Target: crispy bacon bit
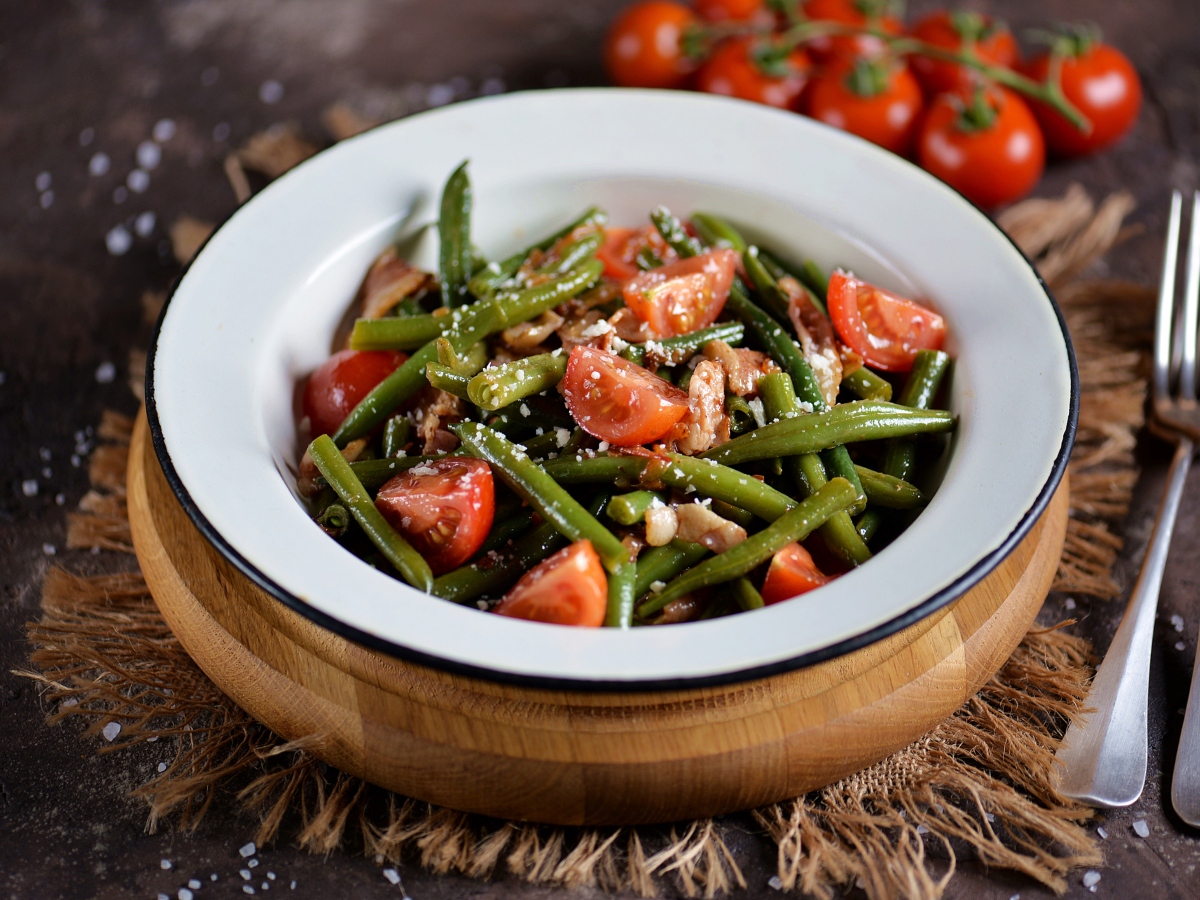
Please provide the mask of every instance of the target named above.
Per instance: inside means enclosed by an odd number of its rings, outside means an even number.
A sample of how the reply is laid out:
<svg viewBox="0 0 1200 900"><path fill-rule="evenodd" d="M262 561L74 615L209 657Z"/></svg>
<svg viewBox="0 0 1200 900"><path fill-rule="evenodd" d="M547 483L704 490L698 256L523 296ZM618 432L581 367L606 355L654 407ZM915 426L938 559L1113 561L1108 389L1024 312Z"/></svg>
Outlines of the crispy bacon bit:
<svg viewBox="0 0 1200 900"><path fill-rule="evenodd" d="M676 536L678 525L677 515L673 508L664 505L651 507L645 511L645 529L647 545L655 547L667 545Z"/></svg>
<svg viewBox="0 0 1200 900"><path fill-rule="evenodd" d="M316 480L320 473L314 461L306 448L300 462L297 473L297 489L301 496L308 498L314 497L322 490L322 486L317 484ZM350 442L340 451L343 457L349 462L356 461L369 443L368 438L361 438Z"/></svg>
<svg viewBox="0 0 1200 900"><path fill-rule="evenodd" d="M557 330L557 334L562 344L564 354L568 354L577 346L603 347L606 335L597 333L587 334L603 317L600 311L592 309L580 312L575 316L568 318Z"/></svg>
<svg viewBox="0 0 1200 900"><path fill-rule="evenodd" d="M618 310L608 319L608 323L613 329L618 337L629 343L639 343L659 337L649 324L637 318L629 308L623 307Z"/></svg>
<svg viewBox="0 0 1200 900"><path fill-rule="evenodd" d="M663 609L660 617L656 620L656 624L672 624L689 621L698 617L706 605L705 600L702 596L694 594L686 594L667 604Z"/></svg>
<svg viewBox="0 0 1200 900"><path fill-rule="evenodd" d="M417 425L418 436L424 441L423 454L430 455L452 451L459 446L459 438L445 427L462 419L465 414L465 405L461 399L447 392L428 387L420 394L420 400L414 415Z"/></svg>
<svg viewBox="0 0 1200 900"><path fill-rule="evenodd" d="M515 352L530 355L546 351L541 345L548 338L564 323L565 319L550 309L536 319L518 324L502 331L501 336L504 343Z"/></svg>
<svg viewBox="0 0 1200 900"><path fill-rule="evenodd" d="M677 536L682 540L703 545L715 553L722 553L747 539L747 532L743 527L718 515L707 506L699 503L680 504L676 509L678 524Z"/></svg>
<svg viewBox="0 0 1200 900"><path fill-rule="evenodd" d="M629 560L635 563L644 544L644 542L635 535L630 534L623 537L621 541L629 555Z"/></svg>
<svg viewBox="0 0 1200 900"><path fill-rule="evenodd" d="M581 317L587 310L610 302L622 296L622 283L613 281L602 281L600 284L578 296L561 304L557 309L558 313L567 319Z"/></svg>
<svg viewBox="0 0 1200 900"><path fill-rule="evenodd" d="M362 287L362 317L371 319L382 317L402 300L427 287L433 276L414 267L399 256L394 246L389 246L377 257L367 274Z"/></svg>
<svg viewBox="0 0 1200 900"><path fill-rule="evenodd" d="M756 396L758 392L758 380L764 375L779 370L777 365L764 353L749 349L734 349L724 341L717 340L708 342L703 349L703 354L706 358L718 361L725 370L729 391L741 397Z"/></svg>
<svg viewBox="0 0 1200 900"><path fill-rule="evenodd" d="M679 452L692 455L702 452L729 440L729 421L724 411L724 394L725 372L720 362L705 359L695 367L689 386L689 409L683 420L674 427L669 435Z"/></svg>
<svg viewBox="0 0 1200 900"><path fill-rule="evenodd" d="M843 373L843 367L837 339L831 323L815 305L806 289L790 276L779 279L779 285L789 299L789 317L798 334L804 355L815 375L824 400L829 407L835 404Z"/></svg>

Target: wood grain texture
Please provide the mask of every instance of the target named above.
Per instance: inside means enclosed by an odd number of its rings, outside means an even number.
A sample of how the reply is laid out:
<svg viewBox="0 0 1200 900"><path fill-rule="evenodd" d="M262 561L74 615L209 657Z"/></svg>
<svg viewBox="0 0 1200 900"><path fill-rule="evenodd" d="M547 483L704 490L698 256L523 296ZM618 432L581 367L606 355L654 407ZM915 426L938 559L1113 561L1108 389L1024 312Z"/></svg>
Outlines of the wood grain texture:
<svg viewBox="0 0 1200 900"><path fill-rule="evenodd" d="M591 693L517 687L439 671L372 651L321 628L257 588L202 538L174 497L153 453L143 411L135 429L127 478L130 516L139 562L160 610L198 665L241 706L285 739L311 738L315 753L332 765L396 792L452 808L504 818L560 824L629 824L687 819L754 807L815 789L872 763L919 738L952 712L1000 667L1030 626L1051 584L1065 533L1068 491L1065 482L1027 538L987 578L948 608L857 652L797 671L728 686L647 693Z"/></svg>

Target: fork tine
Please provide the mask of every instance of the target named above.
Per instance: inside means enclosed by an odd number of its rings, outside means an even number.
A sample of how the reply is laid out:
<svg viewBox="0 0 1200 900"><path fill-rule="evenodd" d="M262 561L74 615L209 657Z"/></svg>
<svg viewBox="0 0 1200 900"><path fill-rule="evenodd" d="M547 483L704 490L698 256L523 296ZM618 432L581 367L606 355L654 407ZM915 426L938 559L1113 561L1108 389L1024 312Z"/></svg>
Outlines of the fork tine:
<svg viewBox="0 0 1200 900"><path fill-rule="evenodd" d="M1196 385L1195 381L1197 346L1197 332L1200 316L1200 191L1194 194L1188 251L1183 313L1183 352L1181 364L1180 387L1181 397L1186 400L1196 400Z"/></svg>
<svg viewBox="0 0 1200 900"><path fill-rule="evenodd" d="M1158 301L1154 346L1154 393L1156 401L1164 402L1168 400L1173 357L1172 326L1174 319L1174 301L1178 247L1181 219L1182 193L1176 189L1172 195Z"/></svg>

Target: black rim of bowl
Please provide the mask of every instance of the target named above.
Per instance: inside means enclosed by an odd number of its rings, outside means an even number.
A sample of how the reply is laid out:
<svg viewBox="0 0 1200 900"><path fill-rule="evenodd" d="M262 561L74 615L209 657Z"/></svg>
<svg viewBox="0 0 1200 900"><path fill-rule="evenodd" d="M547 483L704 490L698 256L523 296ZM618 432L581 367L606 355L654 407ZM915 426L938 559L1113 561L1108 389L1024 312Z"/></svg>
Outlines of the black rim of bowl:
<svg viewBox="0 0 1200 900"><path fill-rule="evenodd" d="M1065 473L1077 431L1079 408L1079 375L1073 344L1060 307L1040 273L1019 246L968 198L955 191L962 200L972 206L1015 250L1034 275L1057 320L1067 354L1070 380L1070 396L1068 416L1060 447L1049 476L1032 505L1002 543L947 586L896 617L869 630L833 644L772 663L710 675L630 681L585 679L508 672L447 659L372 635L323 612L275 583L244 557L211 525L189 494L174 468L157 414L154 389L154 364L163 322L177 290L190 267L190 261L175 282L157 320L146 364L145 407L154 450L171 490L203 537L259 588L304 617L342 637L391 656L447 672L495 682L546 689L594 692L641 692L709 687L741 683L806 667L848 654L897 633L958 599L988 575L1025 538L1047 508ZM192 259L198 258L204 247L234 217L231 213L209 237Z"/></svg>

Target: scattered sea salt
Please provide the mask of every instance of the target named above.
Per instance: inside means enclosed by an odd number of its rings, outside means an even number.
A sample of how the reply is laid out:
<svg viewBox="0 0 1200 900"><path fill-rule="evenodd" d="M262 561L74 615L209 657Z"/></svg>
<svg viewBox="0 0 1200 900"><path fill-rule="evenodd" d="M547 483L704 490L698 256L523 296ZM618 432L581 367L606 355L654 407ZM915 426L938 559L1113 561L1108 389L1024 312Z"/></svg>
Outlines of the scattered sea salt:
<svg viewBox="0 0 1200 900"><path fill-rule="evenodd" d="M1181 615L1175 614L1170 617L1170 621L1175 631L1182 632L1184 627L1184 621Z"/></svg>
<svg viewBox="0 0 1200 900"><path fill-rule="evenodd" d="M443 106L453 101L455 93L453 88L448 84L443 84L439 83L431 86L426 94L425 100L428 106L433 107L438 107Z"/></svg>
<svg viewBox="0 0 1200 900"><path fill-rule="evenodd" d="M1077 607L1076 601L1072 598L1067 598L1064 603L1065 609L1069 610L1073 610Z"/></svg>
<svg viewBox="0 0 1200 900"><path fill-rule="evenodd" d="M49 543L44 543L42 548L44 555L52 556L56 555L56 545Z"/></svg>
<svg viewBox="0 0 1200 900"><path fill-rule="evenodd" d="M74 453L70 458L71 465L76 468L80 467L81 461L80 456Z"/></svg>
<svg viewBox="0 0 1200 900"><path fill-rule="evenodd" d="M392 868L387 868L382 870L382 875L393 885L400 883L400 877L396 869Z"/></svg>
<svg viewBox="0 0 1200 900"><path fill-rule="evenodd" d="M157 900L170 900L169 895L161 892L157 894Z"/></svg>
<svg viewBox="0 0 1200 900"><path fill-rule="evenodd" d="M35 181L35 187L39 192L48 190L52 183L52 175L47 171L43 171L36 176Z"/></svg>
<svg viewBox="0 0 1200 900"><path fill-rule="evenodd" d="M251 869L259 865L259 860L253 858L247 861L247 866Z"/></svg>
<svg viewBox="0 0 1200 900"><path fill-rule="evenodd" d="M48 467L44 467L41 471L42 477L48 479L52 477L52 470Z"/></svg>
<svg viewBox="0 0 1200 900"><path fill-rule="evenodd" d="M266 881L263 881L260 886L260 889L265 891L270 889L270 883Z"/></svg>
<svg viewBox="0 0 1200 900"><path fill-rule="evenodd" d="M39 458L44 462L49 462L52 458L52 452L49 448L43 447L39 449Z"/></svg>
<svg viewBox="0 0 1200 900"><path fill-rule="evenodd" d="M98 177L102 176L108 172L111 165L111 161L107 154L101 152L97 152L89 159L88 169L91 176Z"/></svg>
<svg viewBox="0 0 1200 900"><path fill-rule="evenodd" d="M150 177L147 171L141 168L136 168L130 172L126 179L126 185L131 192L138 193L143 193L149 188L150 182Z"/></svg>
<svg viewBox="0 0 1200 900"><path fill-rule="evenodd" d="M163 143L168 141L176 134L176 123L171 119L165 118L157 121L152 130L152 136L154 140L159 143Z"/></svg>
<svg viewBox="0 0 1200 900"><path fill-rule="evenodd" d="M61 507L65 505L66 499L65 494L60 492L55 497L55 501L56 505Z"/></svg>
<svg viewBox="0 0 1200 900"><path fill-rule="evenodd" d="M783 883L781 879L778 875L773 875L768 881L768 886L777 891L783 890Z"/></svg>
<svg viewBox="0 0 1200 900"><path fill-rule="evenodd" d="M21 489L24 496L31 497L38 495L39 486L37 480L33 479L27 479L22 482Z"/></svg>
<svg viewBox="0 0 1200 900"><path fill-rule="evenodd" d="M766 424L763 404L761 398L755 398L748 401L747 404L750 409L753 416L758 427L762 427Z"/></svg>
<svg viewBox="0 0 1200 900"><path fill-rule="evenodd" d="M149 210L138 215L135 220L134 229L137 235L144 238L149 237L153 232L156 222L156 214Z"/></svg>
<svg viewBox="0 0 1200 900"><path fill-rule="evenodd" d="M1101 878L1101 874L1095 870L1089 870L1082 876L1082 883L1085 887L1092 888L1100 882Z"/></svg>
<svg viewBox="0 0 1200 900"><path fill-rule="evenodd" d="M251 877L251 872L247 869L240 869L239 873L243 880L248 881Z"/></svg>
<svg viewBox="0 0 1200 900"><path fill-rule="evenodd" d="M163 870L169 870L172 868L172 864L171 860L164 858L160 860L160 868Z"/></svg>
<svg viewBox="0 0 1200 900"><path fill-rule="evenodd" d="M44 190L39 197L39 204L42 209L48 209L53 204L55 197L54 190Z"/></svg>
<svg viewBox="0 0 1200 900"><path fill-rule="evenodd" d="M295 890L297 882L294 880L292 880L289 886L291 890Z"/></svg>
<svg viewBox="0 0 1200 900"><path fill-rule="evenodd" d="M256 892L252 885L244 884L242 887L244 893L252 895L256 893Z"/></svg>
<svg viewBox="0 0 1200 900"><path fill-rule="evenodd" d="M1011 900L1020 900L1021 895L1018 893L1013 895L1008 899Z"/></svg>
<svg viewBox="0 0 1200 900"><path fill-rule="evenodd" d="M165 772L168 766L166 762L160 762L157 767L157 771L160 773Z"/></svg>
<svg viewBox="0 0 1200 900"><path fill-rule="evenodd" d="M97 366L94 376L96 381L101 384L106 384L111 383L115 380L116 370L115 366L112 362L106 361Z"/></svg>
<svg viewBox="0 0 1200 900"><path fill-rule="evenodd" d="M162 157L162 151L158 144L153 141L143 141L137 147L135 153L135 157L140 168L150 172L157 167L161 161Z"/></svg>
<svg viewBox="0 0 1200 900"><path fill-rule="evenodd" d="M1179 641L1174 645L1174 649L1181 652L1186 649L1186 645L1183 641Z"/></svg>
<svg viewBox="0 0 1200 900"><path fill-rule="evenodd" d="M112 742L117 737L121 730L121 725L117 722L109 722L102 730L102 734L107 741Z"/></svg>
<svg viewBox="0 0 1200 900"><path fill-rule="evenodd" d="M1107 831L1102 826L1098 826L1096 830L1098 836L1102 839L1106 840L1108 836Z"/></svg>
<svg viewBox="0 0 1200 900"><path fill-rule="evenodd" d="M256 852L256 845L254 842L250 842L240 848L238 852L241 857L245 858L253 856Z"/></svg>
<svg viewBox="0 0 1200 900"><path fill-rule="evenodd" d="M918 824L916 830L919 835L923 835L929 833L929 829L923 824Z"/></svg>
<svg viewBox="0 0 1200 900"><path fill-rule="evenodd" d="M480 88L480 93L484 96L491 96L503 93L506 89L506 85L502 78L495 77L491 77L484 80Z"/></svg>
<svg viewBox="0 0 1200 900"><path fill-rule="evenodd" d="M278 81L273 78L262 83L259 90L259 97L262 102L268 104L274 104L279 102L284 96L284 86Z"/></svg>
<svg viewBox="0 0 1200 900"><path fill-rule="evenodd" d="M661 593L665 588L667 586L665 581L660 580L655 580L649 585L650 589L653 593Z"/></svg>
<svg viewBox="0 0 1200 900"><path fill-rule="evenodd" d="M477 600L476 603L478 609L485 612L489 607L489 603L485 600Z"/></svg>
<svg viewBox="0 0 1200 900"><path fill-rule="evenodd" d="M218 874L214 872L210 876L210 880L214 882L218 881Z"/></svg>
<svg viewBox="0 0 1200 900"><path fill-rule="evenodd" d="M184 888L180 888L177 894L178 900L194 900L194 894L192 890L186 887ZM199 886L198 881L196 886Z"/></svg>
<svg viewBox="0 0 1200 900"><path fill-rule="evenodd" d="M1150 833L1150 829L1144 819L1139 819L1132 822L1133 831L1141 838L1147 838Z"/></svg>
<svg viewBox="0 0 1200 900"><path fill-rule="evenodd" d="M126 253L132 247L132 238L129 232L125 229L123 225L117 225L108 232L105 239L106 246L110 254L116 256L120 256Z"/></svg>
<svg viewBox="0 0 1200 900"><path fill-rule="evenodd" d="M276 874L269 870L266 874L268 879L273 881L276 880Z"/></svg>

